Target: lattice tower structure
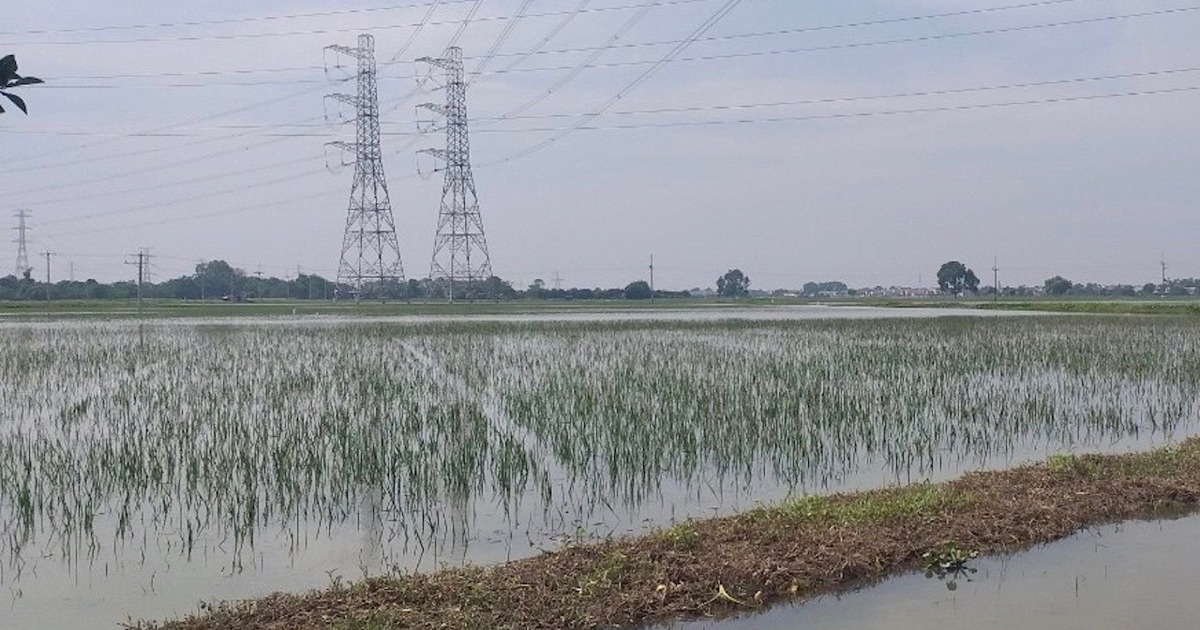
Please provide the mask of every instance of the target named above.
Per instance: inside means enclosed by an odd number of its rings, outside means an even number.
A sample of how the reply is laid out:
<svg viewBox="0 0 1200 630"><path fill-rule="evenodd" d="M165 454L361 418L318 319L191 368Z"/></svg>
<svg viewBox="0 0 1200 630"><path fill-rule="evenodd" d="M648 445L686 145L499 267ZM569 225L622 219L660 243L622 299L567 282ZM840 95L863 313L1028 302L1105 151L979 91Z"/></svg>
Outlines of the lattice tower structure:
<svg viewBox="0 0 1200 630"><path fill-rule="evenodd" d="M442 116L445 126L445 148L421 151L443 160L444 183L429 277L436 282L448 284L449 296L453 300L455 284L473 285L485 281L493 275L488 247L471 166L466 97L467 88L461 47L449 47L442 58L423 58L418 60L443 70L446 104L426 103L418 106Z"/></svg>
<svg viewBox="0 0 1200 630"><path fill-rule="evenodd" d="M363 34L358 37L358 47L332 46L327 48L357 60L357 91L355 95L333 94L329 96L356 109L356 138L354 143L337 142L333 144L354 155L354 173L338 270L338 286L351 285L356 299L398 295L404 278L402 259L382 161L376 67L373 35Z"/></svg>
<svg viewBox="0 0 1200 630"><path fill-rule="evenodd" d="M29 210L19 209L14 214L18 221L17 227L13 228L17 233L17 238L13 240L18 246L15 270L15 275L19 278L32 271L31 265L29 264L27 242L27 236L29 229L26 221L30 216Z"/></svg>

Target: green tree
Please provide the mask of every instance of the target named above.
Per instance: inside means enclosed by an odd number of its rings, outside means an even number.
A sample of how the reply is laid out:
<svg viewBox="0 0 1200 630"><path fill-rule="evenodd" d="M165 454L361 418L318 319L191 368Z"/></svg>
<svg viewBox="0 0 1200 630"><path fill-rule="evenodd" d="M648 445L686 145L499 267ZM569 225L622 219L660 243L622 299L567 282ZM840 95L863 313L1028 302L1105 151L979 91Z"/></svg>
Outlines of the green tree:
<svg viewBox="0 0 1200 630"><path fill-rule="evenodd" d="M815 296L822 293L839 294L845 294L849 289L845 283L838 281L831 281L827 282L807 282L803 285L802 292L805 296Z"/></svg>
<svg viewBox="0 0 1200 630"><path fill-rule="evenodd" d="M23 98L6 91L19 86L43 83L41 79L34 77L23 77L17 73L18 65L14 55L8 55L0 59L0 93L15 105L23 112L27 114L27 108ZM4 108L0 105L0 113L5 112Z"/></svg>
<svg viewBox="0 0 1200 630"><path fill-rule="evenodd" d="M410 299L419 299L425 297L426 293L424 285L416 279L409 279L407 284L406 293L406 297Z"/></svg>
<svg viewBox="0 0 1200 630"><path fill-rule="evenodd" d="M537 277L529 286L526 292L526 296L529 297L539 299L545 297L546 290L545 289L545 283L543 279Z"/></svg>
<svg viewBox="0 0 1200 630"><path fill-rule="evenodd" d="M1049 295L1060 296L1067 294L1071 290L1074 285L1071 281L1056 275L1055 277L1048 279L1044 282L1044 287L1045 293Z"/></svg>
<svg viewBox="0 0 1200 630"><path fill-rule="evenodd" d="M507 299L513 299L516 295L516 290L512 287L510 283L496 276L490 276L483 284L483 292L488 299L496 300Z"/></svg>
<svg viewBox="0 0 1200 630"><path fill-rule="evenodd" d="M979 280L973 271L957 260L944 263L939 269L937 273L938 286L942 292L957 296L969 291L973 293L978 292Z"/></svg>
<svg viewBox="0 0 1200 630"><path fill-rule="evenodd" d="M1153 283L1145 283L1142 288L1141 291L1143 295L1152 295L1157 291L1157 286Z"/></svg>
<svg viewBox="0 0 1200 630"><path fill-rule="evenodd" d="M653 291L647 282L643 280L639 280L631 283L626 286L624 290L624 298L632 300L638 300L649 299L653 297Z"/></svg>
<svg viewBox="0 0 1200 630"><path fill-rule="evenodd" d="M726 297L739 297L747 295L751 281L740 269L733 269L728 271L722 276L717 279L717 290L719 295Z"/></svg>
<svg viewBox="0 0 1200 630"><path fill-rule="evenodd" d="M199 263L195 268L195 281L204 297L209 298L229 297L231 299L236 299L246 291L245 282L245 273L240 269L234 268L222 259Z"/></svg>

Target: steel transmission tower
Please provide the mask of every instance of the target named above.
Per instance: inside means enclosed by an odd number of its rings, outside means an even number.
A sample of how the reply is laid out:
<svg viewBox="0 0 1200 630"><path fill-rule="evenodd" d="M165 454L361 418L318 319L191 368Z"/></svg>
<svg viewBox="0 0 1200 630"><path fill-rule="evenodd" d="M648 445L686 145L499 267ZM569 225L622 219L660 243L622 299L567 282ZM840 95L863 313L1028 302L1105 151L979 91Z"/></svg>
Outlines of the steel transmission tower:
<svg viewBox="0 0 1200 630"><path fill-rule="evenodd" d="M356 138L354 143L338 142L330 143L355 155L353 180L338 271L338 284L353 285L356 299L373 296L383 298L396 293L404 277L400 251L381 157L377 79L373 35L363 34L358 36L358 46L353 48L336 45L326 48L357 59L357 91L355 95L333 94L329 96L356 109Z"/></svg>
<svg viewBox="0 0 1200 630"><path fill-rule="evenodd" d="M27 273L31 272L32 268L29 263L27 248L27 234L29 230L26 220L31 216L28 210L20 209L13 214L18 220L18 225L14 230L19 234L15 241L18 245L18 249L15 272L18 278L22 277Z"/></svg>
<svg viewBox="0 0 1200 630"><path fill-rule="evenodd" d="M446 149L428 149L420 152L435 156L445 162L443 191L429 277L434 281L449 284L449 298L453 300L455 283L474 284L485 280L493 275L470 162L466 100L466 84L461 47L449 47L444 58L424 58L417 60L443 70L445 77L446 105L427 103L417 107L427 109L444 118L446 135Z"/></svg>

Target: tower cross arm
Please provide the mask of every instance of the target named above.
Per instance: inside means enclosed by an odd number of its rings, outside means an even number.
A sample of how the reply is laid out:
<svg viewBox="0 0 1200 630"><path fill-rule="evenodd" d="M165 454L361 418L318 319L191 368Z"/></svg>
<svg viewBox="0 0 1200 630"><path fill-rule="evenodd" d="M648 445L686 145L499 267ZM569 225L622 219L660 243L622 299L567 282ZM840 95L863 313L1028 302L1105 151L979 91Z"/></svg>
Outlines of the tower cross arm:
<svg viewBox="0 0 1200 630"><path fill-rule="evenodd" d="M455 61L451 59L427 57L421 57L416 60L417 63L424 63L447 70L449 70L455 65Z"/></svg>
<svg viewBox="0 0 1200 630"><path fill-rule="evenodd" d="M363 53L358 47L350 47L336 44L334 45L325 46L325 50L330 50L344 54L348 56L357 58Z"/></svg>
<svg viewBox="0 0 1200 630"><path fill-rule="evenodd" d="M446 161L450 161L450 152L443 149L429 148L417 151L418 154L427 154Z"/></svg>
<svg viewBox="0 0 1200 630"><path fill-rule="evenodd" d="M352 107L358 108L360 103L358 97L342 93L333 93L327 95L326 98L330 98L346 104Z"/></svg>
<svg viewBox="0 0 1200 630"><path fill-rule="evenodd" d="M448 117L450 109L443 105L435 103L423 103L416 106L419 109L425 109L433 112L441 116Z"/></svg>

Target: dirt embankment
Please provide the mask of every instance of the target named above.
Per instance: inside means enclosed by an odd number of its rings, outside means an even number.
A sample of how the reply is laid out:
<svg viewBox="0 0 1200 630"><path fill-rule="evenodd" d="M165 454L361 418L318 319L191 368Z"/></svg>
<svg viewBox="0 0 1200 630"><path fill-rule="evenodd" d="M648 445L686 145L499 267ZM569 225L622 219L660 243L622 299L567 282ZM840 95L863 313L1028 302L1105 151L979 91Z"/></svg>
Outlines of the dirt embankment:
<svg viewBox="0 0 1200 630"><path fill-rule="evenodd" d="M1200 498L1200 439L1193 438L1176 447L1134 455L1065 457L1005 471L973 473L951 482L803 499L726 518L691 522L640 537L569 548L497 567L459 569L401 577L372 579L358 584L300 595L277 594L258 600L219 607L183 620L134 627L185 630L241 628L302 629L312 628L553 629L636 627L653 621L728 614L787 600L796 601L922 566L922 554L953 544L959 549L987 554L1015 551L1063 537L1090 525L1193 508Z"/></svg>

